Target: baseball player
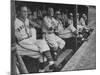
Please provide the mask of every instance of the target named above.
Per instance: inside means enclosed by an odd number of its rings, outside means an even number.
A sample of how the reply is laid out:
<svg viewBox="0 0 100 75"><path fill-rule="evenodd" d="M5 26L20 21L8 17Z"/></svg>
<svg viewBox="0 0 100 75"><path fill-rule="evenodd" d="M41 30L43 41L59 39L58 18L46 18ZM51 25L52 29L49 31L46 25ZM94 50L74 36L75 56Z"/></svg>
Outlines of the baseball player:
<svg viewBox="0 0 100 75"><path fill-rule="evenodd" d="M77 30L80 32L84 31L82 30L84 29L88 30L87 25L86 27L86 22L87 18L85 14L82 14L82 16L79 21L79 13L77 13Z"/></svg>
<svg viewBox="0 0 100 75"><path fill-rule="evenodd" d="M73 37L73 33L71 33L76 31L76 29L73 25L73 19L69 20L69 26L66 28L64 28L62 23L59 17L59 14L61 14L60 11L57 11L56 14L56 19L58 24L57 25L57 29L58 33L61 38L68 38Z"/></svg>
<svg viewBox="0 0 100 75"><path fill-rule="evenodd" d="M84 26L81 25L79 18L79 13L76 14L77 22L77 30L78 32L82 32Z"/></svg>
<svg viewBox="0 0 100 75"><path fill-rule="evenodd" d="M86 14L82 14L82 17L80 19L80 24L83 30L84 29L88 29L86 25L87 18Z"/></svg>
<svg viewBox="0 0 100 75"><path fill-rule="evenodd" d="M53 48L55 52L56 51L63 49L63 48L65 45L65 44L64 40L63 40L54 33L54 31L57 25L57 21L56 20L53 16L54 15L54 11L53 8L49 8L48 11L48 15L44 17L44 24L42 29L43 29L44 36L43 34L44 39L48 42L49 46Z"/></svg>
<svg viewBox="0 0 100 75"><path fill-rule="evenodd" d="M74 24L73 21L73 15L74 14L70 13L70 18L68 22L69 26L66 28L68 29L72 30L70 31L76 33L76 29L73 24Z"/></svg>
<svg viewBox="0 0 100 75"><path fill-rule="evenodd" d="M86 32L89 32L89 28L87 26L87 18L86 14L83 13L81 19L80 18L80 23L84 30L85 28Z"/></svg>
<svg viewBox="0 0 100 75"><path fill-rule="evenodd" d="M81 38L82 41L87 41L87 39L86 38L89 33L89 30L91 29L87 28L86 24L86 20L87 20L86 14L82 14L82 16L79 21L79 14L77 12L77 29L78 33L77 37L80 38Z"/></svg>
<svg viewBox="0 0 100 75"><path fill-rule="evenodd" d="M16 45L18 52L23 54L26 55L33 56L35 58L41 58L41 54L45 56L49 62L49 65L53 65L54 63L54 62L51 55L49 46L48 45L45 40L40 39L42 40L37 40L36 37L36 31L34 27L33 28L29 26L29 19L27 17L28 13L27 12L27 7L26 6L22 6L22 8L21 6L19 10L20 12L20 13L15 20L15 25L14 23L15 27L15 35L17 39L17 45Z"/></svg>

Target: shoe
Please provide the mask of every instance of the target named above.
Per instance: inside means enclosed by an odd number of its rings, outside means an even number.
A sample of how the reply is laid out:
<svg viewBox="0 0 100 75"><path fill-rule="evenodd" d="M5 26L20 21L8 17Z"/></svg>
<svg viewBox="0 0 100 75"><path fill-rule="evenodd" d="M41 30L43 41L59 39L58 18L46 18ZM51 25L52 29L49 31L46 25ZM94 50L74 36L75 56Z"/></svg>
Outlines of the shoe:
<svg viewBox="0 0 100 75"><path fill-rule="evenodd" d="M54 52L53 57L54 61L56 61L58 56L57 52Z"/></svg>
<svg viewBox="0 0 100 75"><path fill-rule="evenodd" d="M39 69L40 74L41 73L45 72L45 70L43 69Z"/></svg>
<svg viewBox="0 0 100 75"><path fill-rule="evenodd" d="M57 72L58 68L59 69L57 65L53 64L54 65L49 66L49 70L55 72Z"/></svg>
<svg viewBox="0 0 100 75"><path fill-rule="evenodd" d="M84 41L88 41L88 39L82 38L83 43Z"/></svg>
<svg viewBox="0 0 100 75"><path fill-rule="evenodd" d="M54 63L54 61L49 61L49 65L53 65Z"/></svg>

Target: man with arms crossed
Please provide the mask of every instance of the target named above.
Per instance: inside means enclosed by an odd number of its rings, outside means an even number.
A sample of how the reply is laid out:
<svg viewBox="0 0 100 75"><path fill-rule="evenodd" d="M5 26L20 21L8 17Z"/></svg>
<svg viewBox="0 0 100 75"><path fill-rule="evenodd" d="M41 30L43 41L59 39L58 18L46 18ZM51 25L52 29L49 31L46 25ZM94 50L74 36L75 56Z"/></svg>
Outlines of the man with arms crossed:
<svg viewBox="0 0 100 75"><path fill-rule="evenodd" d="M56 53L55 56L57 53L56 52L59 52L60 50L63 49L64 46L65 46L65 41L56 35L54 32L55 32L55 29L57 25L57 22L56 19L53 16L54 15L54 11L53 8L48 8L47 16L45 16L43 20L44 20L44 24L42 29L43 29L44 37L46 41L47 41L50 47L53 48L54 51L55 51L55 53ZM60 54L58 53L58 54Z"/></svg>

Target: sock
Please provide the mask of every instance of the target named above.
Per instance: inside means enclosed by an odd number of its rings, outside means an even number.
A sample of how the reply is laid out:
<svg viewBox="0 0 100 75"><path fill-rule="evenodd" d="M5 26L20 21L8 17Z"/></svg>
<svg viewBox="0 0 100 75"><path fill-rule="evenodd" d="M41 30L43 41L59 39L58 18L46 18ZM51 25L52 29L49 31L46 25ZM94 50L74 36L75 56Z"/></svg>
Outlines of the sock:
<svg viewBox="0 0 100 75"><path fill-rule="evenodd" d="M51 52L50 51L46 51L42 54L45 55L47 57L48 61L53 61L53 59L51 55Z"/></svg>

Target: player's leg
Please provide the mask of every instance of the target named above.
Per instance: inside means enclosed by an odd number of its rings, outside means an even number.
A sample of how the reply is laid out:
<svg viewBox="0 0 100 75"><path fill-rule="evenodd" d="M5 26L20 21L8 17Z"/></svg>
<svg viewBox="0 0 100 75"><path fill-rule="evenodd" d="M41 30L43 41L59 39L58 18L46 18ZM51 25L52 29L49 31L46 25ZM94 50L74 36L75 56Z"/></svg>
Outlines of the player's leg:
<svg viewBox="0 0 100 75"><path fill-rule="evenodd" d="M41 53L45 56L46 56L47 60L49 61L49 65L53 65L54 63L53 59L51 55L50 49L46 41L44 40L38 40L34 43L39 47Z"/></svg>
<svg viewBox="0 0 100 75"><path fill-rule="evenodd" d="M56 49L57 51L58 45L55 39L56 39L54 34L47 34L45 39L46 39L47 42L50 47L53 48L54 52Z"/></svg>
<svg viewBox="0 0 100 75"><path fill-rule="evenodd" d="M59 48L62 49L63 49L65 45L65 41L59 37L55 35L55 39L57 43Z"/></svg>
<svg viewBox="0 0 100 75"><path fill-rule="evenodd" d="M33 51L31 50L35 51L39 51L39 50L38 46L34 44L35 40L34 42L32 38L28 38L30 39L21 40L23 41L19 42L19 46L20 46L25 49L29 50Z"/></svg>

